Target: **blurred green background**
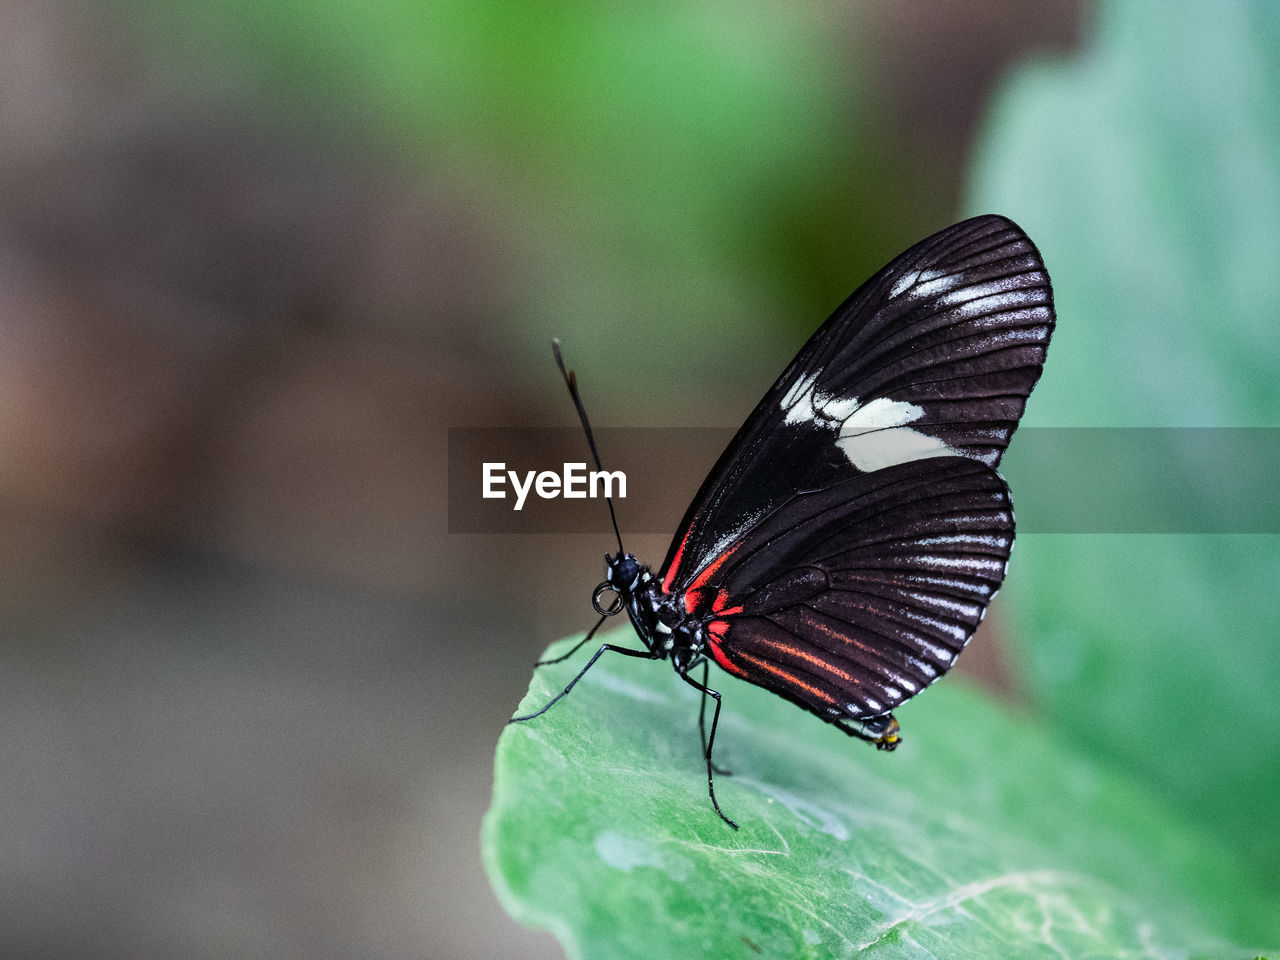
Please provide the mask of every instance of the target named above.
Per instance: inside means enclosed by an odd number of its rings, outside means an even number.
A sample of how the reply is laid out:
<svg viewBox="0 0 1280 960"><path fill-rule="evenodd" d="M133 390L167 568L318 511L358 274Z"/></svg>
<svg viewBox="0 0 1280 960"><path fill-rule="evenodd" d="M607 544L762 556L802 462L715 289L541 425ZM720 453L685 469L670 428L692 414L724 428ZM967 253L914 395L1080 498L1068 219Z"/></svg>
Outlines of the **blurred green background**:
<svg viewBox="0 0 1280 960"><path fill-rule="evenodd" d="M477 848L495 741L547 639L582 629L607 539L447 535L445 433L450 426L570 425L574 418L546 353L550 336L561 336L599 424L736 425L805 337L864 277L912 242L970 212L1010 214L1041 245L1059 296L1060 330L1027 422L1058 425L1273 425L1278 414L1276 228L1280 221L1280 24L1270 4L1023 4L1015 0L772 4L524 2L184 2L95 5L57 1L0 3L0 589L1 953L6 956L556 957L560 947L506 918L481 872ZM1280 901L1276 607L1280 554L1272 537L1088 538L1021 537L1009 586L963 669L1134 775L1176 816L1205 825L1269 896ZM672 484L693 493L707 463L672 465ZM627 547L657 563L666 538L633 537Z"/></svg>

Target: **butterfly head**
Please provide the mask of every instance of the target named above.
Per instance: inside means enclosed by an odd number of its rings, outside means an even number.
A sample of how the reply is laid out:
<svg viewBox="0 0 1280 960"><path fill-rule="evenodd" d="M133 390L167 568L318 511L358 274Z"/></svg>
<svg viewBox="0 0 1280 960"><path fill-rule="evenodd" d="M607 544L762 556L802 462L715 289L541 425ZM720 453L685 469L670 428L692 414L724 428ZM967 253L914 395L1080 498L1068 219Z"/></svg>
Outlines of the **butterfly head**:
<svg viewBox="0 0 1280 960"><path fill-rule="evenodd" d="M633 555L619 551L617 556L606 556L606 579L597 585L593 594L592 603L597 612L603 616L611 616L621 611L639 583L641 574L641 566ZM614 595L612 600L607 606L602 603L608 593Z"/></svg>
<svg viewBox="0 0 1280 960"><path fill-rule="evenodd" d="M630 595L635 591L639 584L643 570L634 555L620 551L617 556L605 556L606 568L606 578L605 582L610 590L624 598Z"/></svg>

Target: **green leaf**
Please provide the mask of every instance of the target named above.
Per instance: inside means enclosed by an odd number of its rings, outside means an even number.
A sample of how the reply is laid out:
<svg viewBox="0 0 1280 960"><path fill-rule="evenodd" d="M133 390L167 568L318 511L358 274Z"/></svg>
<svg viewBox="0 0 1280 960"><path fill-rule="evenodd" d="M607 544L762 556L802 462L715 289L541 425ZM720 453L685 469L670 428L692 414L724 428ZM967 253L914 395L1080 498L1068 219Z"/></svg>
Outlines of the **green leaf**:
<svg viewBox="0 0 1280 960"><path fill-rule="evenodd" d="M1060 323L1026 423L1080 426L1254 426L1280 422L1277 319L1280 305L1280 6L1266 0L1165 4L1149 0L1103 3L1096 36L1081 57L1068 63L1039 63L1020 71L1005 88L979 150L970 209L1010 214L1037 240L1054 281ZM1273 690L1280 673L1280 538L1273 536L1021 536L1008 594L1020 628L1014 651L1041 710L1066 733L1142 777L1170 804L1226 839L1269 896L1280 897L1280 699ZM1184 465L1175 457L1149 476L1133 476L1131 464L1115 462L1118 485L1144 484L1171 509L1213 516L1215 491L1182 474ZM1016 442L1005 467L1017 502L1023 470ZM1251 494L1260 508L1275 502L1275 477L1266 476ZM1204 502L1177 503L1178 492L1199 489Z"/></svg>
<svg viewBox="0 0 1280 960"><path fill-rule="evenodd" d="M1186 957L1188 946L1208 956L1247 958L1256 952L1226 945L1228 939L1280 942L1280 921L1251 895L1228 860L1122 779L1060 743L1025 718L1008 715L960 682L949 680L901 709L905 742L895 753L879 753L762 689L720 674L715 681L726 698L715 758L734 773L717 779L718 797L742 828L735 833L718 819L708 801L697 728L698 695L663 665L605 655L566 699L534 721L509 726L498 743L493 804L484 824L485 864L502 901L518 920L554 931L572 957L932 957ZM521 712L543 706L586 661L584 655L536 672Z"/></svg>

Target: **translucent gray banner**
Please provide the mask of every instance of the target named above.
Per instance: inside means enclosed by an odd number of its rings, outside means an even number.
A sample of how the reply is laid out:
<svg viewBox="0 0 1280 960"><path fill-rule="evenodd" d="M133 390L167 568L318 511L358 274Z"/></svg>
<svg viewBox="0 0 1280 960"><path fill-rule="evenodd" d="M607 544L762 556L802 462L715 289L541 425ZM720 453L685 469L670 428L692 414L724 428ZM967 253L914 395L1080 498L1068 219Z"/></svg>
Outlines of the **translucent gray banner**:
<svg viewBox="0 0 1280 960"><path fill-rule="evenodd" d="M1019 430L1000 468L1011 486L1020 533L1280 533L1280 428L1023 428ZM582 432L575 428L516 429L456 428L449 430L449 533L611 533L607 510L599 496L610 483L623 533L672 535L697 488L735 431L725 428L605 428L597 431L597 442L606 472L625 474L625 498L616 476L596 478Z"/></svg>

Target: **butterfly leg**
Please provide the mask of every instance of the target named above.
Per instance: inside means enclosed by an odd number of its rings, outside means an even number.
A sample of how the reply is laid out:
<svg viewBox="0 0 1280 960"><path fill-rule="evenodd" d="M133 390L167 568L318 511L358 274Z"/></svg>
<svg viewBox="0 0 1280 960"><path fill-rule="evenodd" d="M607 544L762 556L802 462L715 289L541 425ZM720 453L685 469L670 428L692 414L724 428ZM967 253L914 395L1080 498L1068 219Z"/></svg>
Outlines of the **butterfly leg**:
<svg viewBox="0 0 1280 960"><path fill-rule="evenodd" d="M702 682L703 687L700 706L699 727L704 754L709 754L709 749L705 724L705 710L709 692L706 688L709 676L709 661L704 660ZM730 770L721 768L713 764L712 769L717 775L728 776L732 775Z"/></svg>
<svg viewBox="0 0 1280 960"><path fill-rule="evenodd" d="M580 641L573 646L569 651L562 655L554 658L536 661L533 665L535 669L539 667L556 664L564 661L570 658L583 646L590 641L600 627L605 622L606 617L602 616Z"/></svg>
<svg viewBox="0 0 1280 960"><path fill-rule="evenodd" d="M587 663L560 693L540 709L528 715L512 717L507 723L523 722L537 717L543 714L569 693L578 682L605 652L616 652L628 656L645 659L655 659L653 652L646 650L637 650L621 647L606 643L595 653ZM714 736L714 722L713 724L712 736Z"/></svg>
<svg viewBox="0 0 1280 960"><path fill-rule="evenodd" d="M705 756L707 765L708 787L711 801L716 812L725 822L735 830L739 829L739 825L727 817L721 809L714 792L714 767L711 759L721 706L721 694L705 685L691 678L686 673L680 673L681 678L687 683L715 700L715 707L709 736L706 743Z"/></svg>
<svg viewBox="0 0 1280 960"><path fill-rule="evenodd" d="M901 733L899 724L892 714L886 714L880 717L854 720L850 719L835 721L835 725L848 734L873 744L880 750L892 751L898 747L901 742Z"/></svg>

